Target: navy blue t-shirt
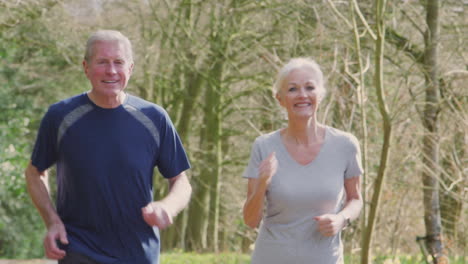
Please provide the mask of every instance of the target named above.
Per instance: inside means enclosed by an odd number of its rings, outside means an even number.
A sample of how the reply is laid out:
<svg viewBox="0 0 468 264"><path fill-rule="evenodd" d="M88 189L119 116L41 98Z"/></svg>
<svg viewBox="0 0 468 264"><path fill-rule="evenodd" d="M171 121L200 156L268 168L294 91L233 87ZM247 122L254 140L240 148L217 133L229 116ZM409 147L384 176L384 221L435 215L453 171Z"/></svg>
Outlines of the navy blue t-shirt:
<svg viewBox="0 0 468 264"><path fill-rule="evenodd" d="M159 264L159 230L146 224L140 210L153 200L153 171L156 166L165 178L171 178L188 169L190 165L178 135L169 117L162 107L128 94L125 102L117 108L107 109L96 106L85 93L52 105L42 120L32 156L32 164L40 171L44 171L56 163L57 169L57 212L65 225L69 242L65 250L84 254L101 263L122 263Z"/></svg>

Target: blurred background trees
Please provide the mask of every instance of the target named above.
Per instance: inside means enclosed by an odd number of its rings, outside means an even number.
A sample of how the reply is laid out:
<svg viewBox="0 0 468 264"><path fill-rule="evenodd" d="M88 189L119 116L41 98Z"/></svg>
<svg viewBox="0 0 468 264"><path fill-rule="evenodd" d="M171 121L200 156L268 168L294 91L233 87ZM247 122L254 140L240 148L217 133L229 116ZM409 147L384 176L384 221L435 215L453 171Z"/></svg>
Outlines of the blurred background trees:
<svg viewBox="0 0 468 264"><path fill-rule="evenodd" d="M428 75L428 27L426 1L383 1L385 10L377 20L375 1L235 0L0 0L0 257L41 258L44 227L25 190L23 171L28 161L40 119L50 104L90 88L81 68L85 42L90 32L102 28L120 30L132 40L135 54L135 69L127 91L166 107L188 151L193 167L189 174L195 191L189 209L178 217L175 225L162 233L163 250L229 251L248 252L257 234L243 225L241 211L247 184L241 177L249 156L252 142L258 135L285 126L284 115L273 98L271 90L277 68L290 58L298 56L312 57L322 66L326 79L327 96L320 108L319 121L353 133L360 139L366 170L362 192L366 198L366 209L360 218L364 225L357 223L344 233L346 254L360 254L363 230L369 221L370 199L376 190L381 154L388 147L383 144L383 118L379 111L379 96L385 98L392 130L391 149L381 191L370 248L375 255L418 254L420 249L415 240L417 236L429 238L425 227L424 192L436 195L440 205L440 226L443 236L443 245L448 255L465 255L467 244L467 139L468 71L466 41L467 32L466 1L447 0L438 2L439 30L436 75ZM385 26L382 55L382 95L375 93L377 21ZM167 188L165 181L155 174L155 197L163 195ZM436 115L437 129L428 134L428 107ZM426 144L432 144L437 159L428 160ZM427 92L430 87L436 95L435 100L428 103ZM431 185L423 184L422 175L431 181Z"/></svg>

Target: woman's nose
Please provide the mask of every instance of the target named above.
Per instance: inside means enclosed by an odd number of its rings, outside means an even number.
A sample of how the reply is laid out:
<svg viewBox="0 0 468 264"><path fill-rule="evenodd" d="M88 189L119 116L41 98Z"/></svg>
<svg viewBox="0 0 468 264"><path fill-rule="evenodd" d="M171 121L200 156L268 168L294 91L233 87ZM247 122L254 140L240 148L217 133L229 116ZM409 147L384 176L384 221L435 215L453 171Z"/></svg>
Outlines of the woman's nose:
<svg viewBox="0 0 468 264"><path fill-rule="evenodd" d="M307 94L307 92L305 88L303 87L299 89L299 94L297 94L301 97L305 97Z"/></svg>

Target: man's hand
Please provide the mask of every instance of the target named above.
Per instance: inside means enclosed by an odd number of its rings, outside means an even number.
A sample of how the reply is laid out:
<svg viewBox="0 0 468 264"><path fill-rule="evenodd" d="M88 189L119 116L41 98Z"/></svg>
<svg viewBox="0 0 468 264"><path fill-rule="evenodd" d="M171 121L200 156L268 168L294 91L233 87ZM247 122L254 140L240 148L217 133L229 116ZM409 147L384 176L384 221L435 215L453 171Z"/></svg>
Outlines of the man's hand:
<svg viewBox="0 0 468 264"><path fill-rule="evenodd" d="M66 231L64 226L61 222L59 223L55 223L49 226L45 237L43 242L46 256L48 258L56 260L62 259L67 254L63 249L58 248L56 240L60 240L61 244L69 244L67 237Z"/></svg>
<svg viewBox="0 0 468 264"><path fill-rule="evenodd" d="M336 214L324 214L326 215L317 216L313 219L317 221L317 228L320 233L324 236L325 236L329 237L334 236L339 232L340 232L345 225L345 219L342 215Z"/></svg>
<svg viewBox="0 0 468 264"><path fill-rule="evenodd" d="M173 217L172 215L165 204L157 201L158 202L153 202L149 203L146 207L142 208L142 214L145 221L148 225L152 226L156 226L160 229L164 229L171 225L173 222Z"/></svg>

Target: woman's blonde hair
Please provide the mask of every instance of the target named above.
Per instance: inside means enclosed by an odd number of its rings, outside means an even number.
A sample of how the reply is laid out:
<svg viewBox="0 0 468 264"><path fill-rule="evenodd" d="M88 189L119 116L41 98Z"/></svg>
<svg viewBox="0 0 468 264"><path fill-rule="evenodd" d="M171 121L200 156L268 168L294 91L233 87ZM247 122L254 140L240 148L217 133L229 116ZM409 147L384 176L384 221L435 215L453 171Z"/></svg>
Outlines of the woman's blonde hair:
<svg viewBox="0 0 468 264"><path fill-rule="evenodd" d="M304 57L300 57L298 58L293 58L281 68L278 72L276 80L273 86L273 91L276 95L280 91L282 86L285 79L293 70L306 68L311 70L316 73L318 78L317 83L318 87L316 87L318 95L321 100L325 95L326 91L324 85L324 81L323 74L321 70L319 65L312 59Z"/></svg>

